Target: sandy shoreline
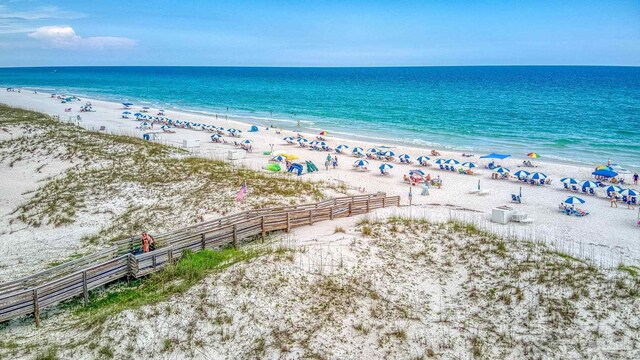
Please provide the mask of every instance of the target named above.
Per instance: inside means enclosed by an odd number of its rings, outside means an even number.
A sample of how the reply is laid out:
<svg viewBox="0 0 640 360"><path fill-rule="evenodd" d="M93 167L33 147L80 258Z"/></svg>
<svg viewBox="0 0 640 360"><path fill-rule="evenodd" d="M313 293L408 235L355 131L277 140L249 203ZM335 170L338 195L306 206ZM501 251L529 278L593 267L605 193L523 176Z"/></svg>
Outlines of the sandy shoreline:
<svg viewBox="0 0 640 360"><path fill-rule="evenodd" d="M420 196L421 187L413 187L413 204L429 208L450 205L462 207L482 213L486 220L490 217L491 209L496 206L510 205L533 218L535 223L517 226L550 240L595 246L607 254L619 252L626 262L640 258L640 230L635 225L638 210L628 210L622 203L618 209L610 209L608 199L580 194L587 202L582 207L590 212L589 217L581 218L564 215L558 211L558 204L570 194L561 188L560 178L568 176L583 180L591 179L592 168L566 164L539 162L536 171L544 172L554 181L550 187L529 186L512 180L491 180L491 171L480 168L474 176L463 175L420 166L395 163L390 176L384 177L378 175L379 161L370 161L370 171L365 173L354 172L351 165L356 159L350 156L339 155L339 168L326 171L323 166L327 153L313 151L286 144L282 139L286 136L295 136L295 131L285 130L279 135L272 129L267 131L261 126L259 132L249 133L250 121L228 120L188 112L166 111L167 118L241 129L243 133L241 139L253 139L253 153L249 153L238 162L254 169L263 168L269 157L260 154L270 149L270 144L274 144L274 150L283 150L300 156L301 160L311 160L321 168L319 172L302 175L306 178L346 183L352 189L364 188L367 192L384 191L391 195L401 195L403 203L408 203L409 186L402 182L402 176L414 168L420 168L435 177L440 176L445 184L442 189L431 189L429 196ZM81 126L96 130L103 126L110 132L142 137L143 131L136 128L141 124L133 119L121 119L122 105L116 103L87 99L69 104L62 104L47 93L34 94L24 89L21 93L0 91L0 103L60 116L62 120L82 116ZM193 153L205 156L223 157L227 150L235 149L232 145L211 143L210 133L185 129L176 129L176 134L161 134L160 142L180 146L183 140L200 139L200 148ZM328 145L334 148L339 144L368 148L381 145L358 140L339 139L331 136L331 129L325 129L329 132ZM394 146L396 154L407 153L414 158L423 155L429 155L431 149L405 146ZM20 196L1 195L3 217L20 203ZM478 154L471 158L464 158L457 152L441 151L442 157L456 159L460 161L475 161L480 165ZM508 159L502 164L515 172L523 159ZM523 204L510 204L512 194L518 193L522 186ZM87 101L91 101L96 112L80 113L79 108ZM468 193L477 188L478 179L487 196L480 196ZM2 163L2 172L14 180L21 175L8 171ZM11 248L10 237L2 243L4 249ZM3 188L11 185L11 180L2 181ZM133 105L131 112L138 112L139 106ZM316 134L307 134L310 139L315 138ZM63 111L71 106L72 112ZM149 111L155 115L156 108Z"/></svg>

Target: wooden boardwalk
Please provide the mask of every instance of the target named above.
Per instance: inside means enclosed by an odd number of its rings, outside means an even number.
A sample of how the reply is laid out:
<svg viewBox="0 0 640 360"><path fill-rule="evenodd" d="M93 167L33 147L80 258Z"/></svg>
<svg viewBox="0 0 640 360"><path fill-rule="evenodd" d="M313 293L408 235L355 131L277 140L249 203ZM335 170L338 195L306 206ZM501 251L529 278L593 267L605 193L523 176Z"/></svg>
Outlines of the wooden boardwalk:
<svg viewBox="0 0 640 360"><path fill-rule="evenodd" d="M218 249L230 245L237 246L242 242L257 237L264 239L267 233L275 231L289 231L293 228L317 222L367 213L372 210L390 206L399 206L400 196L390 197L383 193L377 194L343 197L312 204L252 210L217 219L155 236L157 249L151 252L135 255L141 247L141 238L137 237L115 242L113 246L101 251L57 266L24 278L0 284L0 323L26 315L33 314L36 324L39 325L39 312L43 309L72 298L82 296L86 304L89 291L127 277L141 277L160 270L165 266L180 259L184 250L199 251L203 249Z"/></svg>

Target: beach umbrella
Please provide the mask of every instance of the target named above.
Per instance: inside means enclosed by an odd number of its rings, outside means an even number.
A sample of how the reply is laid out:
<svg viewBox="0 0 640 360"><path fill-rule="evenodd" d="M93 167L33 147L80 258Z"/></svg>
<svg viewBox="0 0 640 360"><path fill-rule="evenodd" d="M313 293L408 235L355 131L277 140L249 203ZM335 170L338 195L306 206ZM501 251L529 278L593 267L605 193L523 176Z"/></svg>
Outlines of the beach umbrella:
<svg viewBox="0 0 640 360"><path fill-rule="evenodd" d="M357 154L355 153L362 154L363 150L364 149L360 147L356 147L352 149L352 153Z"/></svg>
<svg viewBox="0 0 640 360"><path fill-rule="evenodd" d="M359 167L366 166L370 163L366 160L360 159L362 160L357 160L354 164Z"/></svg>
<svg viewBox="0 0 640 360"><path fill-rule="evenodd" d="M279 155L274 157L270 160L281 162L286 160L287 159L286 157L282 155Z"/></svg>
<svg viewBox="0 0 640 360"><path fill-rule="evenodd" d="M121 104L124 105L122 106L128 107L133 105L133 103L126 102Z"/></svg>
<svg viewBox="0 0 640 360"><path fill-rule="evenodd" d="M449 159L444 162L444 163L448 165L456 165L460 164L460 162L454 159Z"/></svg>
<svg viewBox="0 0 640 360"><path fill-rule="evenodd" d="M638 191L628 188L630 189L625 189L619 192L619 194L623 196L636 197L638 196Z"/></svg>
<svg viewBox="0 0 640 360"><path fill-rule="evenodd" d="M222 135L218 134L215 134L211 135L211 137L212 141L214 139L218 139L222 137Z"/></svg>
<svg viewBox="0 0 640 360"><path fill-rule="evenodd" d="M528 171L524 170L517 170L513 175L520 179L528 177L531 174Z"/></svg>
<svg viewBox="0 0 640 360"><path fill-rule="evenodd" d="M389 151L387 151L382 154L383 156L392 157L396 155L393 151L387 150Z"/></svg>
<svg viewBox="0 0 640 360"><path fill-rule="evenodd" d="M409 173L410 175L414 175L425 176L425 175L424 171L415 169L414 170L410 170Z"/></svg>
<svg viewBox="0 0 640 360"><path fill-rule="evenodd" d="M316 145L323 147L326 146L326 142L322 141L318 141Z"/></svg>
<svg viewBox="0 0 640 360"><path fill-rule="evenodd" d="M586 188L597 188L598 186L598 184L592 181L584 181L581 183L581 187Z"/></svg>
<svg viewBox="0 0 640 360"><path fill-rule="evenodd" d="M149 109L149 107L147 106L143 106L142 109ZM131 105L132 105L132 104L131 103Z"/></svg>
<svg viewBox="0 0 640 360"><path fill-rule="evenodd" d="M584 200L578 197L572 196L571 196L564 200L565 205L566 204L584 204L585 202Z"/></svg>
<svg viewBox="0 0 640 360"><path fill-rule="evenodd" d="M245 139L247 140L242 141L242 144L249 144L253 143L253 140Z"/></svg>
<svg viewBox="0 0 640 360"><path fill-rule="evenodd" d="M579 183L578 182L577 180L573 178L565 177L566 178L562 178L560 181L566 184L574 185Z"/></svg>
<svg viewBox="0 0 640 360"><path fill-rule="evenodd" d="M283 140L289 143L292 143L294 140L294 138L290 136L283 138Z"/></svg>
<svg viewBox="0 0 640 360"><path fill-rule="evenodd" d="M328 135L326 131L322 131L318 134L322 136L327 136Z"/></svg>
<svg viewBox="0 0 640 360"><path fill-rule="evenodd" d="M172 126L164 125L160 127L162 128L160 129L167 130L165 129L170 129L171 127Z"/></svg>
<svg viewBox="0 0 640 360"><path fill-rule="evenodd" d="M547 177L544 173L534 172L529 175L528 178L534 180L546 179Z"/></svg>
<svg viewBox="0 0 640 360"><path fill-rule="evenodd" d="M303 142L301 143L308 143L309 141L308 139L300 137L300 138L297 139L297 142L299 143Z"/></svg>
<svg viewBox="0 0 640 360"><path fill-rule="evenodd" d="M384 163L379 166L379 169L383 171L387 169L392 169L393 167L392 165L387 163Z"/></svg>
<svg viewBox="0 0 640 360"><path fill-rule="evenodd" d="M507 168L501 167L499 167L493 170L495 171L493 172L501 174L508 173L511 171Z"/></svg>
<svg viewBox="0 0 640 360"><path fill-rule="evenodd" d="M422 163L430 160L430 157L426 156L421 156L417 158L417 161L420 163Z"/></svg>
<svg viewBox="0 0 640 360"><path fill-rule="evenodd" d="M606 193L615 192L619 193L623 190L621 187L613 185L610 185L604 188L604 189Z"/></svg>
<svg viewBox="0 0 640 360"><path fill-rule="evenodd" d="M148 124L146 121L141 124L143 126L149 126L149 122Z"/></svg>
<svg viewBox="0 0 640 360"><path fill-rule="evenodd" d="M143 114L138 112L139 113L135 113L134 116L139 117L145 116Z"/></svg>
<svg viewBox="0 0 640 360"><path fill-rule="evenodd" d="M471 162L465 162L460 165L466 168L470 168L469 169L477 167L477 165L475 163Z"/></svg>
<svg viewBox="0 0 640 360"><path fill-rule="evenodd" d="M538 153L532 152L526 155L529 157L532 158L538 158L541 156Z"/></svg>
<svg viewBox="0 0 640 360"><path fill-rule="evenodd" d="M401 154L399 157L399 159L408 160L412 159L411 158L411 156L407 154Z"/></svg>
<svg viewBox="0 0 640 360"><path fill-rule="evenodd" d="M226 132L234 133L238 131L238 130L234 128L230 128L226 130L228 131Z"/></svg>
<svg viewBox="0 0 640 360"><path fill-rule="evenodd" d="M310 143L308 144L313 146L318 144L319 142L314 140L315 141L308 142Z"/></svg>
<svg viewBox="0 0 640 360"><path fill-rule="evenodd" d="M441 165L443 164L448 160L441 158L439 160L438 158L435 162L435 164Z"/></svg>
<svg viewBox="0 0 640 360"><path fill-rule="evenodd" d="M339 145L336 148L336 150L342 151L344 149L349 149L349 146L345 145L341 145L343 144Z"/></svg>
<svg viewBox="0 0 640 360"><path fill-rule="evenodd" d="M128 111L127 111L122 112L123 115L128 115L132 113Z"/></svg>
<svg viewBox="0 0 640 360"><path fill-rule="evenodd" d="M613 168L609 166L605 165L601 165L597 167L596 166L596 170L606 170L613 171Z"/></svg>
<svg viewBox="0 0 640 360"><path fill-rule="evenodd" d="M372 153L380 153L381 151L379 149L375 148L371 148L367 150L367 152Z"/></svg>

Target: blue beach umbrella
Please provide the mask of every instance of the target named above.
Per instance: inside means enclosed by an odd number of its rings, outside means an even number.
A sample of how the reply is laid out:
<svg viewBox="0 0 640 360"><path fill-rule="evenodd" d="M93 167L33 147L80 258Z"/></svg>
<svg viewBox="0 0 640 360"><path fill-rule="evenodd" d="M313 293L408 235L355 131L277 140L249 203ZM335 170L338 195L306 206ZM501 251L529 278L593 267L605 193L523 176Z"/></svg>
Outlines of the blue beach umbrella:
<svg viewBox="0 0 640 360"><path fill-rule="evenodd" d="M425 176L425 175L424 171L416 169L412 169L414 170L410 170L409 173L410 175L414 175Z"/></svg>
<svg viewBox="0 0 640 360"><path fill-rule="evenodd" d="M322 141L318 141L316 145L323 147L326 146L326 142Z"/></svg>
<svg viewBox="0 0 640 360"><path fill-rule="evenodd" d="M294 138L290 136L283 138L284 141L290 142L294 141Z"/></svg>
<svg viewBox="0 0 640 360"><path fill-rule="evenodd" d="M347 145L341 144L336 147L336 150L342 151L343 150L349 149L349 146Z"/></svg>
<svg viewBox="0 0 640 360"><path fill-rule="evenodd" d="M566 184L573 185L578 184L578 182L577 180L573 178L565 177L566 178L562 178L560 181Z"/></svg>
<svg viewBox="0 0 640 360"><path fill-rule="evenodd" d="M128 111L125 111L121 113L124 115L129 115L132 113Z"/></svg>
<svg viewBox="0 0 640 360"><path fill-rule="evenodd" d="M223 136L219 134L213 134L212 136L211 134L211 138L212 140L221 138Z"/></svg>
<svg viewBox="0 0 640 360"><path fill-rule="evenodd" d="M382 155L388 157L392 157L396 155L394 152L389 150L389 151L384 152Z"/></svg>
<svg viewBox="0 0 640 360"><path fill-rule="evenodd" d="M449 159L445 161L445 164L450 165L456 165L460 164L460 162L454 159Z"/></svg>
<svg viewBox="0 0 640 360"><path fill-rule="evenodd" d="M592 181L584 181L581 183L581 187L586 188L597 188L598 186L598 184Z"/></svg>
<svg viewBox="0 0 640 360"><path fill-rule="evenodd" d="M364 148L356 147L352 149L352 153L355 154L362 154L364 150L362 149Z"/></svg>
<svg viewBox="0 0 640 360"><path fill-rule="evenodd" d="M572 196L571 196L564 200L565 205L566 204L584 204L585 202L586 201L578 197Z"/></svg>
<svg viewBox="0 0 640 360"><path fill-rule="evenodd" d="M546 179L547 177L544 173L534 172L529 175L528 178L534 180Z"/></svg>
<svg viewBox="0 0 640 360"><path fill-rule="evenodd" d="M139 113L135 113L134 116L139 117L145 116L143 114L138 112Z"/></svg>
<svg viewBox="0 0 640 360"><path fill-rule="evenodd" d="M160 129L167 130L165 129L170 129L171 127L172 126L164 125L160 127L162 128Z"/></svg>
<svg viewBox="0 0 640 360"><path fill-rule="evenodd" d="M387 169L392 169L393 167L392 165L387 163L384 163L379 166L379 169L383 171Z"/></svg>
<svg viewBox="0 0 640 360"><path fill-rule="evenodd" d="M623 190L621 187L613 185L610 185L604 188L604 189L606 193L616 192L619 193Z"/></svg>
<svg viewBox="0 0 640 360"><path fill-rule="evenodd" d="M470 168L469 169L477 167L477 165L475 163L471 162L465 162L460 165L466 168Z"/></svg>
<svg viewBox="0 0 640 360"><path fill-rule="evenodd" d="M298 138L295 140L299 143L308 143L309 141L308 139L301 137L299 138Z"/></svg>
<svg viewBox="0 0 640 360"><path fill-rule="evenodd" d="M501 174L508 173L511 171L507 168L501 167L499 167L493 170L495 171L493 172Z"/></svg>
<svg viewBox="0 0 640 360"><path fill-rule="evenodd" d="M408 160L412 159L411 158L411 156L407 154L401 154L399 157L399 159Z"/></svg>
<svg viewBox="0 0 640 360"><path fill-rule="evenodd" d="M242 144L249 144L253 143L253 140L245 139L247 140L242 141Z"/></svg>
<svg viewBox="0 0 640 360"><path fill-rule="evenodd" d="M430 157L426 156L421 156L417 158L417 160L419 163L423 163L430 160Z"/></svg>
<svg viewBox="0 0 640 360"><path fill-rule="evenodd" d="M316 145L319 143L319 142L314 140L314 141L309 142L309 145L313 145L311 146Z"/></svg>
<svg viewBox="0 0 640 360"><path fill-rule="evenodd" d="M528 171L524 170L517 170L513 175L520 179L522 179L527 177L531 174Z"/></svg>
<svg viewBox="0 0 640 360"><path fill-rule="evenodd" d="M122 106L128 107L133 105L133 103L127 102L121 104L124 105Z"/></svg>
<svg viewBox="0 0 640 360"><path fill-rule="evenodd" d="M369 162L366 160L360 159L362 160L357 160L354 164L359 167L365 166L369 165Z"/></svg>
<svg viewBox="0 0 640 360"><path fill-rule="evenodd" d="M447 160L442 158L440 158L436 160L435 163L436 164L440 165L444 164Z"/></svg>
<svg viewBox="0 0 640 360"><path fill-rule="evenodd" d="M380 153L381 151L379 149L375 148L371 148L367 150L367 152L372 153Z"/></svg>
<svg viewBox="0 0 640 360"><path fill-rule="evenodd" d="M620 190L620 195L625 196L633 197L637 197L638 195L638 191L628 188L630 189L625 189L621 191Z"/></svg>

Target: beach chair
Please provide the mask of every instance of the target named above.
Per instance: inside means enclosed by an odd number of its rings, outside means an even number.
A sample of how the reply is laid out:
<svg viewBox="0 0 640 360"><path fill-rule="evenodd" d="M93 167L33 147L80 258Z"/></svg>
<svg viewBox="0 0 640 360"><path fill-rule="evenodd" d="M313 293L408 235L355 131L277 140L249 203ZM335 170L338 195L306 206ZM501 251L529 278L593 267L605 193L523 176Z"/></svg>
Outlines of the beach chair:
<svg viewBox="0 0 640 360"><path fill-rule="evenodd" d="M593 188L589 188L589 194L595 196L596 194L595 195L595 190Z"/></svg>
<svg viewBox="0 0 640 360"><path fill-rule="evenodd" d="M581 192L586 194L587 192L587 188L586 187L582 187Z"/></svg>
<svg viewBox="0 0 640 360"><path fill-rule="evenodd" d="M445 166L441 165L438 167L442 170L445 168L443 167Z"/></svg>
<svg viewBox="0 0 640 360"><path fill-rule="evenodd" d="M563 187L564 185L564 189L569 190L569 188L568 184L564 183Z"/></svg>
<svg viewBox="0 0 640 360"><path fill-rule="evenodd" d="M510 202L514 203L519 204L521 203L521 198L520 196L515 194L511 194L512 201Z"/></svg>

